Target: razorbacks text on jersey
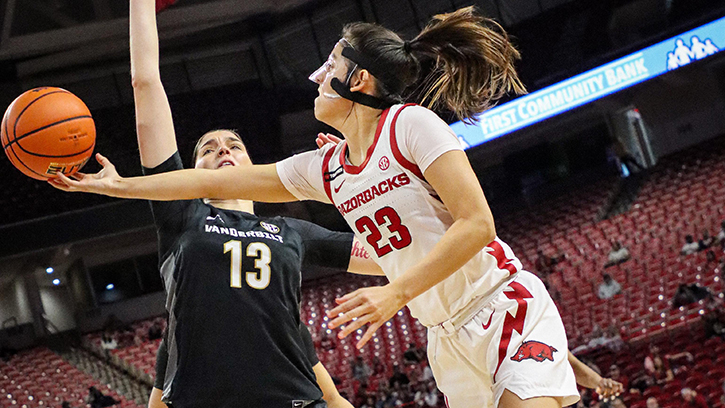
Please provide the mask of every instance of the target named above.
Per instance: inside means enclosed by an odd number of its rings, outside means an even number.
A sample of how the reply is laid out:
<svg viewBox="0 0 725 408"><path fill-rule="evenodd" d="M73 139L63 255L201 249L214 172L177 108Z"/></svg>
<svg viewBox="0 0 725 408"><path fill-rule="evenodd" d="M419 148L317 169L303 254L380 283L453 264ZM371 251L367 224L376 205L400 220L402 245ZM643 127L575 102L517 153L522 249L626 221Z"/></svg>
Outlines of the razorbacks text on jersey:
<svg viewBox="0 0 725 408"><path fill-rule="evenodd" d="M368 150L366 159L358 166L351 165L346 159L347 147L346 142L291 157L277 164L278 173L285 187L299 199L313 199L334 204L371 255L382 268L391 281L425 257L453 223L453 219L440 199L425 179L424 172L433 161L448 151L462 149L459 141L448 125L430 110L416 105L396 105L382 112L373 144ZM448 320L475 298L492 296L523 267L506 243L497 238L456 272L408 304L413 316L429 327Z"/></svg>

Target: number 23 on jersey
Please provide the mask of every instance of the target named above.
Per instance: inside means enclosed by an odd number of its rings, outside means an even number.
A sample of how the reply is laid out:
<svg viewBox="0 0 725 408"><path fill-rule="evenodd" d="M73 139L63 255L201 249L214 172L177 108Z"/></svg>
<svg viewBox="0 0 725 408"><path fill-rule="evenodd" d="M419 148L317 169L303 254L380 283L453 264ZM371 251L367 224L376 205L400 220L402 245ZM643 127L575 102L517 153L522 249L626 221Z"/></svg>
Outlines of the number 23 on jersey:
<svg viewBox="0 0 725 408"><path fill-rule="evenodd" d="M246 249L246 256L255 259L255 272L246 272L245 276L247 285L258 290L264 289L269 285L271 276L270 264L271 260L271 250L266 244L259 242L251 242ZM224 254L231 252L231 281L230 286L233 288L242 288L242 283L241 271L242 267L242 245L240 240L229 240L224 245Z"/></svg>

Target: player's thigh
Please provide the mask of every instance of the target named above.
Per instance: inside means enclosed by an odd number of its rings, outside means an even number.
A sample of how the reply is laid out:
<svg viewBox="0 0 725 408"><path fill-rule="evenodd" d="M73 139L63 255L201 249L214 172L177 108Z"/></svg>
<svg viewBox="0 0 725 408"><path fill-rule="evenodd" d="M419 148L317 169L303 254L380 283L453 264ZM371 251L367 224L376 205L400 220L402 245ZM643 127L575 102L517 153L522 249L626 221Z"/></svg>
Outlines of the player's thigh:
<svg viewBox="0 0 725 408"><path fill-rule="evenodd" d="M168 408L166 404L162 402L161 398L162 398L163 391L159 389L154 387L152 390L151 394L149 399L148 408Z"/></svg>
<svg viewBox="0 0 725 408"><path fill-rule="evenodd" d="M505 389L500 399L498 408L561 408L562 406L561 398L549 397L536 397L523 400L515 394L507 389Z"/></svg>

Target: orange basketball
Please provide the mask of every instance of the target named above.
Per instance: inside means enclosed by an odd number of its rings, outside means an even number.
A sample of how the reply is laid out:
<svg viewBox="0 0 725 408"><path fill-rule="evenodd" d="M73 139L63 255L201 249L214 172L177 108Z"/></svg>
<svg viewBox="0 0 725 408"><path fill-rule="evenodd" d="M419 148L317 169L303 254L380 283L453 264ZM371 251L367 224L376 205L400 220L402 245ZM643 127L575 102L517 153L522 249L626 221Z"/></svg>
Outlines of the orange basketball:
<svg viewBox="0 0 725 408"><path fill-rule="evenodd" d="M72 174L81 169L93 153L96 135L94 122L86 105L75 95L63 89L51 87L43 87L27 91L14 100L5 112L0 129L0 138L4 151L14 166L29 177L44 180L55 177L56 173Z"/></svg>

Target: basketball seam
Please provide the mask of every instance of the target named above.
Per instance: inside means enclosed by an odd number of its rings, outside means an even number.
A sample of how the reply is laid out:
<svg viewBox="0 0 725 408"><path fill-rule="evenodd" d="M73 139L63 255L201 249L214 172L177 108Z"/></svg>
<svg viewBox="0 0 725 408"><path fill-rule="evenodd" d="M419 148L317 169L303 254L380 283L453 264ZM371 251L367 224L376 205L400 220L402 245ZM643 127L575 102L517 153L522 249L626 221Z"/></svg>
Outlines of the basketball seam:
<svg viewBox="0 0 725 408"><path fill-rule="evenodd" d="M17 137L16 133L17 125L19 121L22 116L29 108L29 107L40 99L52 94L61 93L71 93L64 90L55 91L49 92L40 96L28 103L18 115L15 120L13 131L14 142ZM12 143L11 140L7 142Z"/></svg>
<svg viewBox="0 0 725 408"><path fill-rule="evenodd" d="M19 137L15 137L13 141L8 143L4 148L7 149L7 147L23 139L36 133L54 126L60 124L72 121L74 120L87 118L92 119L92 116L88 115L83 115L65 119L60 121L52 123L24 134ZM49 157L67 157L65 156L46 156ZM27 152L22 146L20 148Z"/></svg>
<svg viewBox="0 0 725 408"><path fill-rule="evenodd" d="M95 147L95 143L90 146L82 151L71 154L63 155L46 155L33 152L26 150L23 146L18 143L17 146L24 152L28 154L32 155L36 157L55 158L61 158L70 157L82 154Z"/></svg>
<svg viewBox="0 0 725 408"><path fill-rule="evenodd" d="M35 174L42 177L47 179L49 175L46 175L39 173L31 168L26 164L22 161L12 147L10 151L13 155L17 161L17 162L21 164L30 171ZM7 154L7 149L6 152Z"/></svg>

